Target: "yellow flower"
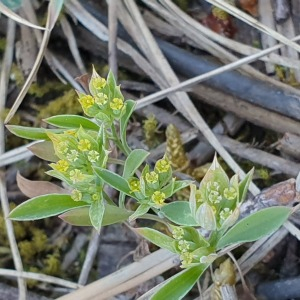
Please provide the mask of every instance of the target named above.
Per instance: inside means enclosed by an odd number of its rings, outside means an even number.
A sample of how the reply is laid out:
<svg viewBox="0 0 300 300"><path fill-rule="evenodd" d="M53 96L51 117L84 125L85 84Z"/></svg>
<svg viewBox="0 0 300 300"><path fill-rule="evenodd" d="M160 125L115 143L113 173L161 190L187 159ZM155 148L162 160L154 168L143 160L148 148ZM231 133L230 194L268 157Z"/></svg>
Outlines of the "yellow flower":
<svg viewBox="0 0 300 300"><path fill-rule="evenodd" d="M79 153L77 153L79 152L75 150L71 150L70 153L67 154L67 159L71 162L76 162L74 161L78 160Z"/></svg>
<svg viewBox="0 0 300 300"><path fill-rule="evenodd" d="M133 178L129 180L129 185L131 192L139 192L140 190L140 181L138 179L134 178Z"/></svg>
<svg viewBox="0 0 300 300"><path fill-rule="evenodd" d="M78 147L78 149L82 151L86 151L90 150L91 146L91 142L87 139L81 139L83 140L79 140Z"/></svg>
<svg viewBox="0 0 300 300"><path fill-rule="evenodd" d="M82 194L79 190L75 189L74 189L71 194L71 198L75 201L81 201L82 197Z"/></svg>
<svg viewBox="0 0 300 300"><path fill-rule="evenodd" d="M229 187L231 188L225 188L223 194L225 198L229 200L233 200L237 197L237 193L235 188L233 187Z"/></svg>
<svg viewBox="0 0 300 300"><path fill-rule="evenodd" d="M71 180L72 180L73 184L75 184L84 180L85 177L83 173L78 169L73 169L75 170L70 171L69 175Z"/></svg>
<svg viewBox="0 0 300 300"><path fill-rule="evenodd" d="M67 171L69 167L69 163L65 160L60 160L55 164L50 164L50 165L53 169L63 173Z"/></svg>
<svg viewBox="0 0 300 300"><path fill-rule="evenodd" d="M182 267L186 267L192 263L193 259L193 254L189 252L184 252L180 255L180 259L182 262Z"/></svg>
<svg viewBox="0 0 300 300"><path fill-rule="evenodd" d="M90 79L92 80L92 84L95 89L101 89L106 86L106 80L104 78L100 77L98 77Z"/></svg>
<svg viewBox="0 0 300 300"><path fill-rule="evenodd" d="M83 96L79 98L79 102L80 102L83 108L83 109L87 109L94 105L95 101L93 97L90 95L87 95Z"/></svg>
<svg viewBox="0 0 300 300"><path fill-rule="evenodd" d="M101 106L106 104L107 103L108 97L106 94L102 93L97 93L96 97L95 98L96 105L97 104Z"/></svg>
<svg viewBox="0 0 300 300"><path fill-rule="evenodd" d="M93 202L94 201L96 201L100 199L100 194L96 194L96 193L92 195Z"/></svg>
<svg viewBox="0 0 300 300"><path fill-rule="evenodd" d="M59 153L57 154L64 154L68 152L68 143L66 141L62 141L58 143L57 143L55 148L57 149L55 150ZM55 142L53 142L54 144L55 147Z"/></svg>
<svg viewBox="0 0 300 300"><path fill-rule="evenodd" d="M98 152L94 150L92 150L88 152L88 160L93 163L94 163L98 160L100 156Z"/></svg>
<svg viewBox="0 0 300 300"><path fill-rule="evenodd" d="M66 134L70 135L75 136L76 132L76 130L71 129L69 130L64 131L64 134Z"/></svg>
<svg viewBox="0 0 300 300"><path fill-rule="evenodd" d="M151 198L155 204L159 205L160 206L164 204L165 199L165 195L164 193L159 191L155 191L152 196Z"/></svg>
<svg viewBox="0 0 300 300"><path fill-rule="evenodd" d="M111 109L115 111L117 111L121 110L124 104L122 99L118 98L113 98L113 99L110 104Z"/></svg>
<svg viewBox="0 0 300 300"><path fill-rule="evenodd" d="M178 248L181 252L182 253L187 252L189 250L190 246L188 242L184 240L180 240L178 243Z"/></svg>
<svg viewBox="0 0 300 300"><path fill-rule="evenodd" d="M157 182L158 182L158 174L156 172L152 171L152 172L146 174L145 177L146 180L148 184L153 184Z"/></svg>
<svg viewBox="0 0 300 300"><path fill-rule="evenodd" d="M184 235L184 231L183 228L179 227L171 227L173 228L172 233L172 234L174 238L175 239L179 240L182 239L183 235Z"/></svg>
<svg viewBox="0 0 300 300"><path fill-rule="evenodd" d="M162 159L157 161L155 166L156 170L160 173L164 173L168 171L170 168L170 164L167 159Z"/></svg>

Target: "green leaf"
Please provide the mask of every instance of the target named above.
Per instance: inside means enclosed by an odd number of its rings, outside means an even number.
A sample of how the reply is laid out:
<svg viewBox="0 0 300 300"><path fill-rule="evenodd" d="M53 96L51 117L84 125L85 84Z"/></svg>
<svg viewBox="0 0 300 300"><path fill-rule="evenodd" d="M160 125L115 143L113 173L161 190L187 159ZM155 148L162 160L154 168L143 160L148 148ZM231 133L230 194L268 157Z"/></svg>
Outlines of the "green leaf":
<svg viewBox="0 0 300 300"><path fill-rule="evenodd" d="M278 206L263 209L245 218L240 221L235 225L218 241L217 245L217 249L219 250L229 245L238 243L243 242L249 242L257 240L276 231L287 219L291 212L291 208Z"/></svg>
<svg viewBox="0 0 300 300"><path fill-rule="evenodd" d="M177 201L166 205L161 208L161 211L166 218L167 218L178 225L189 226L196 226L198 225L193 217L189 206L189 202L183 201Z"/></svg>
<svg viewBox="0 0 300 300"><path fill-rule="evenodd" d="M92 225L89 214L89 208L90 207L86 206L85 207L81 207L70 210L60 215L59 218L68 223L75 226L92 226ZM114 206L106 204L104 212L104 214L102 222L102 226L105 226L126 221L128 218L132 213L124 209Z"/></svg>
<svg viewBox="0 0 300 300"><path fill-rule="evenodd" d="M136 219L137 218L142 216L148 212L151 207L150 205L146 204L141 204L136 210L130 217L129 220L131 221Z"/></svg>
<svg viewBox="0 0 300 300"><path fill-rule="evenodd" d="M251 182L254 170L254 168L252 168L247 174L244 179L240 182L239 187L239 203L242 203L246 197L249 186Z"/></svg>
<svg viewBox="0 0 300 300"><path fill-rule="evenodd" d="M91 222L91 223L95 229L99 232L100 232L101 227L105 209L104 200L103 202L102 196L101 198L97 200L92 202L89 211L89 215Z"/></svg>
<svg viewBox="0 0 300 300"><path fill-rule="evenodd" d="M123 174L123 176L126 180L127 179L132 176L139 167L145 160L146 158L150 153L142 149L135 149L130 153L125 162Z"/></svg>
<svg viewBox="0 0 300 300"><path fill-rule="evenodd" d="M135 108L136 102L133 100L128 100L124 103L126 104L126 109L124 115L121 117L120 122L120 137L123 145L127 145L126 135L127 127L129 120Z"/></svg>
<svg viewBox="0 0 300 300"><path fill-rule="evenodd" d="M131 196L130 191L130 189L128 183L124 178L117 174L105 169L98 167L94 167L94 170L97 176L99 177L105 182L117 190Z"/></svg>
<svg viewBox="0 0 300 300"><path fill-rule="evenodd" d="M191 186L189 185L193 182L189 180L177 180L179 181L175 181L174 186L173 194L186 187Z"/></svg>
<svg viewBox="0 0 300 300"><path fill-rule="evenodd" d="M46 130L43 128L35 128L22 126L14 125L6 125L7 128L10 132L19 137L28 139L33 140L50 140L50 139L46 133ZM59 133L63 132L63 130L61 129L47 129L48 132Z"/></svg>
<svg viewBox="0 0 300 300"><path fill-rule="evenodd" d="M55 154L53 143L49 141L40 141L42 142L38 142L28 147L27 147L33 154L42 159L48 161L53 162L57 162L59 159Z"/></svg>
<svg viewBox="0 0 300 300"><path fill-rule="evenodd" d="M153 300L178 300L183 299L184 296L189 292L208 266L208 265L201 264L201 265L191 267L179 273L172 277L164 284L160 290L153 295L150 299Z"/></svg>
<svg viewBox="0 0 300 300"><path fill-rule="evenodd" d="M156 230L149 228L136 228L135 231L149 241L159 247L162 248L166 249L174 253L177 253L175 245L175 240L172 238Z"/></svg>
<svg viewBox="0 0 300 300"><path fill-rule="evenodd" d="M84 129L88 129L97 131L99 130L99 126L86 117L75 115L57 115L43 120L49 124L62 128L76 128L83 127Z"/></svg>
<svg viewBox="0 0 300 300"><path fill-rule="evenodd" d="M85 206L88 204L82 201L74 201L70 195L64 194L47 194L49 195L44 195L33 198L24 202L12 210L9 216L10 219L15 220L22 221L43 219L44 218L54 216L60 214L73 208Z"/></svg>

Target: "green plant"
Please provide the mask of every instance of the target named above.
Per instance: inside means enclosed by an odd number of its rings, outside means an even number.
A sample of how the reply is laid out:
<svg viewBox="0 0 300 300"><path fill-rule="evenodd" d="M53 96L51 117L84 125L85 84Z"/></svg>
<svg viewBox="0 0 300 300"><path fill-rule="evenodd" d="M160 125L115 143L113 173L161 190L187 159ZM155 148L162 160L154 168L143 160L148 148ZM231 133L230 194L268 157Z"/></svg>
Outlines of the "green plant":
<svg viewBox="0 0 300 300"><path fill-rule="evenodd" d="M81 226L92 226L99 231L102 226L139 218L146 218L160 222L165 225L170 236L152 228L138 228L134 230L159 247L167 249L179 255L181 260L181 266L184 270L168 280L151 299L180 299L186 295L205 270L218 256L219 251L229 246L258 239L278 229L290 215L292 209L284 207L267 208L238 221L240 207L245 198L253 173L252 169L241 182L236 174L230 180L215 157L213 162L199 186L191 181L179 180L173 176L172 167L167 157L160 158L153 167L145 162L149 153L142 149L131 149L127 143L126 134L127 125L136 105L132 99L125 101L111 71L106 79L100 77L94 70L88 86L90 92L86 94L78 92L78 98L84 112L88 117L73 115L60 115L44 120L56 129L29 128L9 125L8 130L19 136L35 140L45 140L35 146L35 152L40 154L47 147L48 151L43 154L44 159L51 161L48 174L64 182L72 189L72 193L42 195L28 200L11 211L10 218L14 220L34 220L59 215L61 219L71 224ZM189 201L168 201L176 192L189 186L191 191ZM105 193L104 185L108 185L119 191L119 200L117 204ZM125 160L117 159L109 156L115 146L126 156ZM135 199L138 208L134 211L126 210L126 201L129 197ZM122 171L121 175L107 169L108 164L117 164Z"/></svg>

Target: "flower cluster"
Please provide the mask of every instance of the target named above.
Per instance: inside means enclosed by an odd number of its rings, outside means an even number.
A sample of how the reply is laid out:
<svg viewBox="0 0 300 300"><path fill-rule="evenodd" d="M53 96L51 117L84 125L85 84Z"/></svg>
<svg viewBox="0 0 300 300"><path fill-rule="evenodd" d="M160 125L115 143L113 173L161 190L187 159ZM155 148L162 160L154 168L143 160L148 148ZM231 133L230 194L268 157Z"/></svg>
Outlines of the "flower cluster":
<svg viewBox="0 0 300 300"><path fill-rule="evenodd" d="M174 184L175 180L172 176L172 169L169 161L165 158L156 161L154 170L150 171L149 165L145 166L139 179L136 177L131 177L129 180L129 185L132 196L138 200L142 204L148 204L153 207L158 208L162 207L165 203L165 199L169 198L173 193Z"/></svg>
<svg viewBox="0 0 300 300"><path fill-rule="evenodd" d="M234 224L237 220L239 216L239 207L245 196L242 189L244 182L238 183L238 175L234 175L230 180L225 172L219 164L216 158L215 158L210 168L203 179L198 190L197 190L195 185L191 185L190 204L190 208L193 216L198 225L207 230L225 230Z"/></svg>
<svg viewBox="0 0 300 300"><path fill-rule="evenodd" d="M175 239L175 246L176 252L180 255L181 265L182 268L187 268L197 264L202 263L203 258L209 258L212 254L212 250L209 246L209 244L207 241L195 228L187 226L179 227L181 226L171 226L173 238Z"/></svg>
<svg viewBox="0 0 300 300"><path fill-rule="evenodd" d="M120 87L116 85L115 79L111 73L109 73L107 79L100 77L97 72L93 68L93 73L89 83L89 88L90 94L86 94L78 92L79 101L85 114L90 117L93 117L97 120L104 121L110 123L117 119L120 119L125 110L126 103L124 102L124 98L120 90Z"/></svg>
<svg viewBox="0 0 300 300"><path fill-rule="evenodd" d="M101 193L102 187L96 179L97 178L94 173L93 166L105 167L108 157L109 151L107 150L107 145L103 128L100 128L99 133L94 131L87 131L80 127L79 129L73 130L69 130L59 133L48 132L47 134L53 143L55 153L59 160L55 163L51 163L50 166L53 170L47 172L48 174L65 182L70 186L74 188L72 192L71 197L76 201L85 201L89 203L93 200L97 199Z"/></svg>

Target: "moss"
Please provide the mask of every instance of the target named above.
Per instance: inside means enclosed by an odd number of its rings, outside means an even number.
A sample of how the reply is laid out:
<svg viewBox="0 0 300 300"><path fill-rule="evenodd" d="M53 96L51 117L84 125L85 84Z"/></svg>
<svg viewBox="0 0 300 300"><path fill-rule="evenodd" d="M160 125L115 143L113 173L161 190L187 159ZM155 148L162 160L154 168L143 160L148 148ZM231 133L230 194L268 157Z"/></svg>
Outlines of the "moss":
<svg viewBox="0 0 300 300"><path fill-rule="evenodd" d="M78 114L82 112L82 109L80 104L77 99L77 95L75 91L72 89L67 91L66 90L63 95L53 100L48 104L40 109L40 111L37 117L38 121L39 120L55 115L66 114Z"/></svg>
<svg viewBox="0 0 300 300"><path fill-rule="evenodd" d="M32 289L33 288L38 284L38 281L33 279L28 279L26 280L28 288ZM39 269L37 267L31 266L30 266L28 270L28 272L39 273Z"/></svg>
<svg viewBox="0 0 300 300"><path fill-rule="evenodd" d="M188 8L189 4L189 0L174 0L173 2L178 6L184 11L186 12Z"/></svg>
<svg viewBox="0 0 300 300"><path fill-rule="evenodd" d="M3 52L4 52L6 44L6 39L4 38L0 38L0 51Z"/></svg>
<svg viewBox="0 0 300 300"><path fill-rule="evenodd" d="M46 274L54 276L60 275L61 271L61 267L60 269L61 264L60 259L60 255L58 251L56 251L52 254L48 254L46 258L43 262L44 262L44 265L43 272Z"/></svg>
<svg viewBox="0 0 300 300"><path fill-rule="evenodd" d="M28 240L24 240L20 242L19 241L18 246L22 260L23 262L24 260L25 264L31 264L31 263L34 258L36 254L36 250L34 247L32 242Z"/></svg>

